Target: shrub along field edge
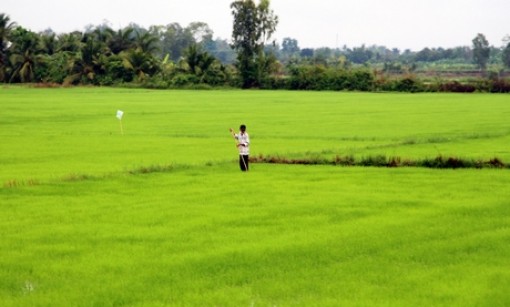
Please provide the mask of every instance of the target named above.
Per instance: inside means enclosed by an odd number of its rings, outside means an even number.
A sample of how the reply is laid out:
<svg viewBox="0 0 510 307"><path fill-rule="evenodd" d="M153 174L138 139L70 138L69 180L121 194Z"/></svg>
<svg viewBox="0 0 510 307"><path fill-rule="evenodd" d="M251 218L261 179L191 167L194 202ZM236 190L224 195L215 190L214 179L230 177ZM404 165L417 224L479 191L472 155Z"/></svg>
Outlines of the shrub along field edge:
<svg viewBox="0 0 510 307"><path fill-rule="evenodd" d="M432 159L428 158L415 160L409 159L403 159L397 156L389 157L382 155L364 157L357 159L353 156L341 156L337 155L333 159L329 159L317 156L317 157L299 159L268 155L259 155L254 157L250 157L250 162L255 163L290 164L317 165L330 165L368 167L419 167L445 169L472 168L480 169L481 168L510 168L510 165L505 164L502 160L496 157L488 160L480 160L438 156Z"/></svg>

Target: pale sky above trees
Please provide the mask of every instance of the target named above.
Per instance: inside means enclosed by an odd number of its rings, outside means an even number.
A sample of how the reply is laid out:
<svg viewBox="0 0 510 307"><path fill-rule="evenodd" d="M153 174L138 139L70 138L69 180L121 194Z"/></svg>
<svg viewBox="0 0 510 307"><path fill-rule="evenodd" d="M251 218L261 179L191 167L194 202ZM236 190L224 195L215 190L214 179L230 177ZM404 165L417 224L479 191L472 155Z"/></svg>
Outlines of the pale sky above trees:
<svg viewBox="0 0 510 307"><path fill-rule="evenodd" d="M383 45L389 48L410 49L416 51L426 48L471 46L473 38L479 33L484 34L491 45L499 47L503 45L502 39L510 33L508 18L510 7L510 0L324 0L303 1L298 0L271 0L271 6L280 21L274 37L280 45L283 38L289 37L297 39L301 48L335 47L370 45ZM232 29L231 0L95 0L79 1L57 0L2 0L0 12L9 15L11 20L28 29L37 32L50 28L57 33L68 32L78 30L83 31L87 25L98 25L105 22L115 29L124 27L132 22L144 27L155 25L164 25L176 22L186 27L190 22L199 21L207 23L214 32L214 36L230 40Z"/></svg>

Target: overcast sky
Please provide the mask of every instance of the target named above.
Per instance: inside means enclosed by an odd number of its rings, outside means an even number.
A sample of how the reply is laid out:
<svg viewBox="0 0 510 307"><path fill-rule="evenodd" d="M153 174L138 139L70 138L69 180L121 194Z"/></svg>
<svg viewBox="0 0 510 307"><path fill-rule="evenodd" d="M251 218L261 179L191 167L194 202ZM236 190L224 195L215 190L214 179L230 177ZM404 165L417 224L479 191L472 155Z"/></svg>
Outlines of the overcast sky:
<svg viewBox="0 0 510 307"><path fill-rule="evenodd" d="M510 33L510 0L315 0L311 1L295 0L271 0L271 6L280 21L274 38L280 43L285 36L297 39L300 48L335 47L358 47L362 45L383 45L389 48L410 49L416 51L425 48L471 46L471 40L479 33L484 34L491 44L498 47L503 45L502 39ZM214 32L214 36L230 40L232 25L232 17L230 7L231 0L88 0L80 1L58 0L1 0L0 12L9 15L11 20L28 29L38 32L49 28L58 33L78 30L83 31L87 25L98 25L106 22L114 29L122 28L133 22L144 27L152 25L165 25L176 22L184 26L195 21L206 22Z"/></svg>

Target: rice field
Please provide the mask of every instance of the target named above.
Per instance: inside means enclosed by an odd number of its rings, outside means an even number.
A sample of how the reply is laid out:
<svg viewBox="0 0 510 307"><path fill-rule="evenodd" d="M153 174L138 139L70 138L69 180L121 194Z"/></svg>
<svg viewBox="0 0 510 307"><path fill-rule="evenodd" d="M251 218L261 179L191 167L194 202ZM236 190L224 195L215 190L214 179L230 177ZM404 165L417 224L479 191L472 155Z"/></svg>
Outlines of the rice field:
<svg viewBox="0 0 510 307"><path fill-rule="evenodd" d="M3 306L304 306L374 305L379 306L505 306L510 304L510 219L509 169L431 169L415 167L388 168L309 165L252 164L248 173L239 172L235 144L227 130L246 123L252 141L251 156L270 155L295 158L344 156L363 157L381 155L415 159L445 156L479 159L497 158L510 163L510 107L508 95L404 94L260 91L158 91L100 88L36 89L20 87L5 87L0 90L0 297ZM117 109L125 112L121 123L115 116Z"/></svg>

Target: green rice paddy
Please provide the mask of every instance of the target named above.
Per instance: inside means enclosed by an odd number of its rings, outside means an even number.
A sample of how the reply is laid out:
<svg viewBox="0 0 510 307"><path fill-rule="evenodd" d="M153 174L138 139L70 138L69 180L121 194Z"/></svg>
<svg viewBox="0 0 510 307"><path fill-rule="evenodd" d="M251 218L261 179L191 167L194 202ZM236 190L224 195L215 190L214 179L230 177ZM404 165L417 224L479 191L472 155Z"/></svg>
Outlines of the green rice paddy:
<svg viewBox="0 0 510 307"><path fill-rule="evenodd" d="M399 94L261 91L155 91L97 88L39 89L9 87L0 89L0 296L1 306L391 306L506 306L510 304L510 189L509 169L470 169L442 170L410 167L394 168L253 164L247 174L238 170L236 147L227 129L245 122L252 141L251 155L275 155L295 158L345 156L362 157L380 155L417 159L440 155L479 159L498 158L510 164L510 99L507 95ZM121 129L115 114L118 109L125 111Z"/></svg>

